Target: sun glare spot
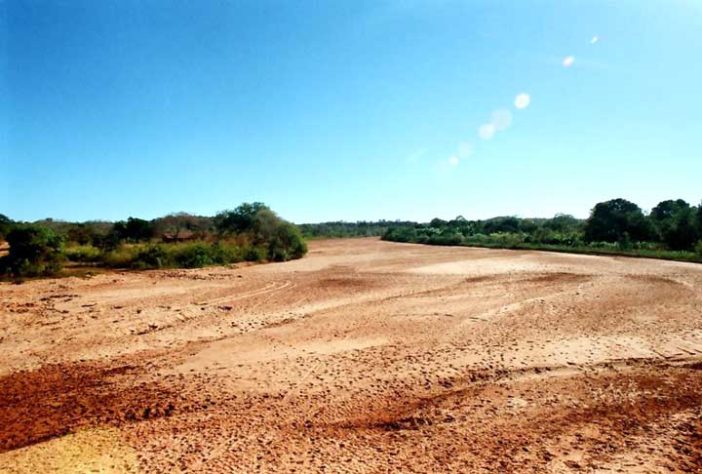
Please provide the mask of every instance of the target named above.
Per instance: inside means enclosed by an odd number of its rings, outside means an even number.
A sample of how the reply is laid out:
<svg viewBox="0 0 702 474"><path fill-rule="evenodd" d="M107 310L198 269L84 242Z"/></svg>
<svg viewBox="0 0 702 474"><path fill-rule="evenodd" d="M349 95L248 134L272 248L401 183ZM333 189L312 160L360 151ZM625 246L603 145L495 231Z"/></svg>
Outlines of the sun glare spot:
<svg viewBox="0 0 702 474"><path fill-rule="evenodd" d="M569 55L564 58L562 62L563 67L568 68L569 68L573 65L575 61L575 57L571 55Z"/></svg>
<svg viewBox="0 0 702 474"><path fill-rule="evenodd" d="M493 112L491 116L491 123L497 131L503 131L507 129L510 125L512 121L512 115L510 111L505 109L500 109Z"/></svg>
<svg viewBox="0 0 702 474"><path fill-rule="evenodd" d="M526 93L519 93L515 98L514 102L514 106L518 109L523 109L527 108L530 104L531 98L530 100L530 95Z"/></svg>
<svg viewBox="0 0 702 474"><path fill-rule="evenodd" d="M492 139L495 134L496 130L495 126L491 123L487 123L480 126L478 130L478 134L480 138L484 140L488 140Z"/></svg>

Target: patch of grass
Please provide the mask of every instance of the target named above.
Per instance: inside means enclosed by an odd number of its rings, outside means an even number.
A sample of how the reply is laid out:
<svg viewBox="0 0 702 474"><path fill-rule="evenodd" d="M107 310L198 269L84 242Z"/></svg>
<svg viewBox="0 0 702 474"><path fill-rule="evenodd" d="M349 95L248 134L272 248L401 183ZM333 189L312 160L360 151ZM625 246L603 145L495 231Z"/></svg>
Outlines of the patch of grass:
<svg viewBox="0 0 702 474"><path fill-rule="evenodd" d="M115 249L104 253L101 258L101 263L108 267L121 268L129 268L139 252L141 246L137 245L123 245Z"/></svg>
<svg viewBox="0 0 702 474"><path fill-rule="evenodd" d="M67 246L64 250L64 254L70 262L80 262L91 263L100 261L103 252L97 247L90 245L73 245L71 246Z"/></svg>

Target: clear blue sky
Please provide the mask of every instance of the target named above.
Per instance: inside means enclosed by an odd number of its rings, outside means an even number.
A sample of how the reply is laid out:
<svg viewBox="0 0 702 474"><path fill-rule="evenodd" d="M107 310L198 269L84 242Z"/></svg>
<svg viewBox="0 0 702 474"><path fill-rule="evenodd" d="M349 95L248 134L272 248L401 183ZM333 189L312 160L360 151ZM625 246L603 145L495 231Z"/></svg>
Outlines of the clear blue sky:
<svg viewBox="0 0 702 474"><path fill-rule="evenodd" d="M702 2L692 0L550 1L377 0L311 1L0 0L0 212L19 221L51 217L68 220L150 218L179 210L210 215L245 201L263 201L293 222L370 219L484 218L497 215L550 216L559 211L585 217L596 202L616 197L629 198L647 210L663 199L680 197L697 204L702 196ZM529 94L529 107L515 108L517 94Z"/></svg>

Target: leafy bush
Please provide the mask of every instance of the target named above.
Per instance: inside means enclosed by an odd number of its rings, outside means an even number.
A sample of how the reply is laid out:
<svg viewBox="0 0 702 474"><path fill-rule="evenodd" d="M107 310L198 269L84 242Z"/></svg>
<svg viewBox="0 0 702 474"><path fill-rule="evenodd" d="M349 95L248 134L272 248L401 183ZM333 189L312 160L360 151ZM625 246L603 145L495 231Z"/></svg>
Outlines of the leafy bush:
<svg viewBox="0 0 702 474"><path fill-rule="evenodd" d="M391 228L386 231L382 238L384 240L394 241L399 242L414 242L418 239L417 233L415 229L411 227L406 227L402 228Z"/></svg>
<svg viewBox="0 0 702 474"><path fill-rule="evenodd" d="M244 261L243 248L233 243L225 242L217 242L211 246L212 257L217 264L229 264Z"/></svg>
<svg viewBox="0 0 702 474"><path fill-rule="evenodd" d="M225 263L223 262L217 262L214 254L213 247L203 243L199 242L177 248L173 253L173 260L178 267L187 268L198 268L218 263Z"/></svg>
<svg viewBox="0 0 702 474"><path fill-rule="evenodd" d="M268 250L268 259L272 261L284 261L292 259L301 258L307 251L307 246L299 230L294 226L288 223L284 223L277 226L269 239Z"/></svg>
<svg viewBox="0 0 702 474"><path fill-rule="evenodd" d="M102 263L108 267L123 268L129 268L134 260L141 247L128 245L122 245L113 250L105 251L102 256Z"/></svg>
<svg viewBox="0 0 702 474"><path fill-rule="evenodd" d="M161 244L128 244L103 254L102 261L106 266L121 268L148 269L169 268L198 268L213 265L223 265L240 262L246 259L253 261L263 261L267 258L265 248L252 246L242 247L225 241L213 243L201 241L183 243Z"/></svg>
<svg viewBox="0 0 702 474"><path fill-rule="evenodd" d="M64 257L62 253L63 247L63 239L50 229L33 225L16 226L9 232L6 238L10 246L9 254L2 258L2 271L16 277L53 275L61 270Z"/></svg>
<svg viewBox="0 0 702 474"><path fill-rule="evenodd" d="M436 245L458 245L464 242L463 235L449 228L447 228L439 233L428 237L428 243Z"/></svg>
<svg viewBox="0 0 702 474"><path fill-rule="evenodd" d="M4 240L6 236L10 231L12 227L12 221L6 216L2 214L0 214L0 241Z"/></svg>
<svg viewBox="0 0 702 474"><path fill-rule="evenodd" d="M492 241L498 243L499 247L510 248L517 248L520 244L524 243L525 239L523 234L513 233L498 233L496 234L491 234L490 237Z"/></svg>
<svg viewBox="0 0 702 474"><path fill-rule="evenodd" d="M261 246L249 246L244 249L244 260L251 262L262 262L266 260L268 255L268 251L265 247Z"/></svg>
<svg viewBox="0 0 702 474"><path fill-rule="evenodd" d="M91 245L73 245L65 248L64 254L69 261L76 262L92 263L100 261L103 254L100 249Z"/></svg>
<svg viewBox="0 0 702 474"><path fill-rule="evenodd" d="M131 267L139 269L153 269L164 268L173 266L172 261L173 263L172 257L163 245L159 244L148 245L140 250L138 252L131 263Z"/></svg>

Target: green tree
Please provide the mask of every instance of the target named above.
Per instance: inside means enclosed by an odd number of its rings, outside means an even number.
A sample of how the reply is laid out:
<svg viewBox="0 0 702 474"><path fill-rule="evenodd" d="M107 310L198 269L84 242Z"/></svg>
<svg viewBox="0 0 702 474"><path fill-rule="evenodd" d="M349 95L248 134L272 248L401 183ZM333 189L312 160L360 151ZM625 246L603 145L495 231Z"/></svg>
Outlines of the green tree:
<svg viewBox="0 0 702 474"><path fill-rule="evenodd" d="M182 212L179 212L155 219L152 222L154 233L157 237L167 233L177 233L184 230L203 235L210 231L212 226L212 218L203 216L194 215Z"/></svg>
<svg viewBox="0 0 702 474"><path fill-rule="evenodd" d="M675 250L691 250L700 237L697 221L696 209L683 200L679 199L677 200L669 200L661 202L651 211L650 218L656 230L658 238L665 243L668 248Z"/></svg>
<svg viewBox="0 0 702 474"><path fill-rule="evenodd" d="M265 204L258 202L253 203L244 203L240 205L235 209L221 212L215 216L214 223L216 229L221 235L228 234L236 234L252 230L256 221L256 217L262 210L271 211Z"/></svg>
<svg viewBox="0 0 702 474"><path fill-rule="evenodd" d="M543 224L544 227L557 232L575 232L581 230L582 226L582 221L568 214L557 214L552 218L546 220Z"/></svg>
<svg viewBox="0 0 702 474"><path fill-rule="evenodd" d="M146 241L150 240L154 235L154 231L152 223L144 219L129 217L127 221L119 221L114 224L113 231L119 241L131 241L133 242Z"/></svg>
<svg viewBox="0 0 702 474"><path fill-rule="evenodd" d="M495 217L484 222L483 227L483 232L488 234L499 233L516 233L520 232L520 228L521 222L519 218L512 216L507 216L505 217Z"/></svg>
<svg viewBox="0 0 702 474"><path fill-rule="evenodd" d="M585 240L591 242L613 242L646 241L652 237L651 227L638 205L623 199L616 199L598 203L593 209L585 225Z"/></svg>
<svg viewBox="0 0 702 474"><path fill-rule="evenodd" d="M439 218L435 218L430 221L429 226L435 228L442 228L446 226L448 222L444 220Z"/></svg>
<svg viewBox="0 0 702 474"><path fill-rule="evenodd" d="M652 209L650 216L650 218L657 222L662 222L667 220L673 218L676 213L682 209L690 208L690 206L687 202L681 199L676 200L668 200L660 202L657 206Z"/></svg>
<svg viewBox="0 0 702 474"><path fill-rule="evenodd" d="M71 224L66 232L66 236L68 241L77 243L81 245L85 245L93 242L95 236L92 228L86 224L80 223L75 224Z"/></svg>

